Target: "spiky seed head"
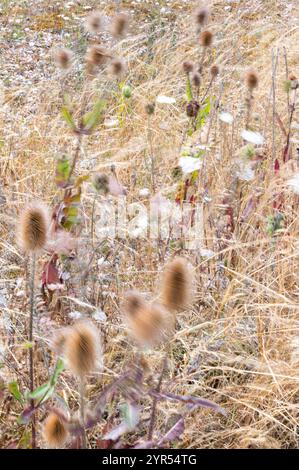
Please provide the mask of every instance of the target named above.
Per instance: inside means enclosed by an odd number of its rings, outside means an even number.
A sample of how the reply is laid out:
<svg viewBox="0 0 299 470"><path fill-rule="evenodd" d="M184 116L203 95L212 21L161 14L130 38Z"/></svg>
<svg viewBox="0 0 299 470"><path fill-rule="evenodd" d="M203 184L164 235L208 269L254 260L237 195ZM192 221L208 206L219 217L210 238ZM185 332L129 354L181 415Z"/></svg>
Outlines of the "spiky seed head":
<svg viewBox="0 0 299 470"><path fill-rule="evenodd" d="M109 192L109 176L103 173L98 174L94 175L93 180L93 186L95 187L96 191L103 195L107 195Z"/></svg>
<svg viewBox="0 0 299 470"><path fill-rule="evenodd" d="M103 21L101 13L97 11L94 11L86 18L85 23L85 28L89 33L96 34L102 31Z"/></svg>
<svg viewBox="0 0 299 470"><path fill-rule="evenodd" d="M65 443L68 437L68 432L65 421L62 417L62 413L51 412L44 423L43 432L44 437L47 443L51 447L58 448L62 447Z"/></svg>
<svg viewBox="0 0 299 470"><path fill-rule="evenodd" d="M211 46L213 41L213 33L208 30L206 30L201 32L199 38L199 42L201 46L206 48Z"/></svg>
<svg viewBox="0 0 299 470"><path fill-rule="evenodd" d="M109 71L110 74L116 77L120 77L125 73L126 69L126 66L125 61L119 58L113 58L110 64Z"/></svg>
<svg viewBox="0 0 299 470"><path fill-rule="evenodd" d="M145 107L145 110L146 112L149 116L154 114L155 110L155 103L153 102L151 103L147 103Z"/></svg>
<svg viewBox="0 0 299 470"><path fill-rule="evenodd" d="M196 117L198 113L200 107L197 101L190 101L186 106L186 113L188 117Z"/></svg>
<svg viewBox="0 0 299 470"><path fill-rule="evenodd" d="M195 72L192 76L192 81L193 85L197 88L199 87L201 82L200 75L198 72Z"/></svg>
<svg viewBox="0 0 299 470"><path fill-rule="evenodd" d="M128 15L124 13L120 13L114 17L112 21L110 30L113 37L118 38L124 35L128 27L129 19Z"/></svg>
<svg viewBox="0 0 299 470"><path fill-rule="evenodd" d="M133 292L129 292L126 296L123 305L123 310L126 316L126 320L132 335L141 346L154 346L166 338L172 331L174 324L173 316L169 312L163 305L156 302L147 302L142 298L140 294Z"/></svg>
<svg viewBox="0 0 299 470"><path fill-rule="evenodd" d="M206 24L208 22L209 16L209 12L208 8L204 7L200 7L196 9L194 13L196 22L199 25L197 26L202 26Z"/></svg>
<svg viewBox="0 0 299 470"><path fill-rule="evenodd" d="M255 71L249 71L246 75L246 84L249 90L251 91L257 87L258 85L258 77Z"/></svg>
<svg viewBox="0 0 299 470"><path fill-rule="evenodd" d="M214 64L210 67L210 73L212 78L215 79L219 74L220 70L218 65Z"/></svg>
<svg viewBox="0 0 299 470"><path fill-rule="evenodd" d="M86 56L86 60L87 64L93 67L99 67L105 65L108 59L111 58L111 54L103 46L97 45L92 45L87 52Z"/></svg>
<svg viewBox="0 0 299 470"><path fill-rule="evenodd" d="M162 283L161 296L163 305L170 310L178 310L186 307L190 299L190 295L192 291L192 283L193 283L191 271L188 266L187 261L183 258L180 257L176 258L166 266L162 279Z"/></svg>
<svg viewBox="0 0 299 470"><path fill-rule="evenodd" d="M56 66L63 70L67 70L71 68L73 60L73 55L72 51L66 48L60 48L55 50L54 55L54 59Z"/></svg>
<svg viewBox="0 0 299 470"><path fill-rule="evenodd" d="M18 243L23 250L29 252L35 252L44 248L47 241L47 235L50 225L50 218L48 209L42 202L33 202L23 210L20 216L18 224Z"/></svg>
<svg viewBox="0 0 299 470"><path fill-rule="evenodd" d="M79 377L83 377L95 370L98 356L98 349L101 344L100 338L92 324L82 321L78 321L70 331L65 340L64 352L68 364L72 372Z"/></svg>
<svg viewBox="0 0 299 470"><path fill-rule="evenodd" d="M188 74L192 72L194 68L194 65L192 61L184 61L183 64L183 68L184 72Z"/></svg>

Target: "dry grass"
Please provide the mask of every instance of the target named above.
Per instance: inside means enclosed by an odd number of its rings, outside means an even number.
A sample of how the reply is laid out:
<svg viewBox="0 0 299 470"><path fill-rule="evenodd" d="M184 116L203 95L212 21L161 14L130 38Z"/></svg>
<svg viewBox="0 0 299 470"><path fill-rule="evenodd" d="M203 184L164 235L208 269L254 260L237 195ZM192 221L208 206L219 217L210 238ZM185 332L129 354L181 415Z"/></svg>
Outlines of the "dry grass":
<svg viewBox="0 0 299 470"><path fill-rule="evenodd" d="M283 1L258 0L250 1L212 1L211 30L216 34L211 56L223 69L212 90L217 98L223 85L221 103L236 117L233 129L219 121L212 126L206 172L211 203L205 204L204 217L206 247L216 253L209 260L198 257L191 251L183 252L196 266L198 292L192 308L178 315L176 332L170 347L170 367L163 387L174 393L200 396L213 400L225 408L228 414L225 418L209 411L197 410L187 418L185 432L178 446L184 448L298 448L299 348L299 296L298 269L299 241L298 198L286 185L286 179L296 170L298 154L296 143L291 144L293 159L283 166L282 159L285 137L278 123L272 123L273 103L269 98L272 80L272 52L279 48L276 78L276 112L287 128L286 94L283 88L285 73L283 47L287 52L289 72L299 73L297 46L299 40L298 7L288 8ZM61 119L61 78L50 62L51 50L47 49L44 64L45 71L34 84L14 84L13 75L3 97L5 104L0 111L0 205L0 290L1 330L6 360L0 372L4 386L0 408L0 447L28 445L28 429L15 423L21 407L8 393L6 385L17 378L26 389L26 339L25 328L27 296L25 283L27 264L15 244L15 222L20 209L26 201L36 198L54 206L59 196L54 181L55 159L65 152L72 154L75 140ZM177 165L183 133L187 123L184 111L185 82L181 67L184 59L197 59L199 51L190 15L193 5L179 1L172 1L169 17L143 2L135 10L130 35L116 46L120 55L124 55L129 65L128 79L134 94L122 116L123 126L113 129L100 125L94 135L85 138L79 173L93 173L115 164L118 177L127 188L129 201L141 200L139 189L150 186L150 176L144 161L148 153L146 103L160 94L176 97L176 104L171 106L157 105L151 124L157 172L155 185L170 199L175 198L177 187L170 170ZM134 352L126 334L120 311L123 292L134 287L146 293L156 292L159 273L173 250L162 246L162 255L158 257L156 243L137 239L125 245L115 240L105 252L98 249L92 259L85 243L79 243L76 260L70 268L73 284L60 303L55 296L47 312L42 311L39 335L49 344L59 326L72 323L69 313L80 309L89 316L93 310L75 305L73 297L105 311L108 320L101 325L105 346L105 369L101 379L91 379L87 392L91 398L132 359ZM245 94L243 79L247 67L257 69L260 81L254 102L257 126L266 139L258 175L254 180L234 186L232 175L234 159L243 144L240 135ZM273 203L276 194L284 193L283 226L273 238L267 231L267 218L274 214ZM76 18L67 22L70 33L63 45L73 44L79 64L85 47ZM58 392L75 410L78 399L74 379L65 371ZM178 411L178 404L164 402L159 405L157 429L161 430ZM63 23L50 9L48 21L37 11L33 31L47 30ZM82 201L84 220L82 238L86 239L91 216L92 196L86 185ZM78 110L82 82L75 77L75 71L65 83ZM94 83L93 94L109 95L115 88L103 73ZM233 233L227 232L227 218L222 206L225 198L234 209L235 225ZM154 374L159 372L162 352L158 349L146 358ZM88 437L91 446L96 446L104 430L101 423ZM118 96L110 100L106 118L115 116L119 110ZM36 383L45 381L45 362L41 353ZM241 215L253 196L257 204L243 223ZM280 173L275 175L273 164L275 157L281 162ZM78 16L83 18L87 11L72 6ZM79 275L87 269L90 275L84 283ZM105 7L107 14L113 13L113 2ZM104 267L97 262L103 256L108 258ZM9 12L4 9L1 16L7 21ZM146 427L137 431L138 436L146 433ZM293 119L298 123L298 109ZM51 366L54 358L50 355L48 359ZM54 47L60 45L56 36ZM147 402L145 414L150 410Z"/></svg>

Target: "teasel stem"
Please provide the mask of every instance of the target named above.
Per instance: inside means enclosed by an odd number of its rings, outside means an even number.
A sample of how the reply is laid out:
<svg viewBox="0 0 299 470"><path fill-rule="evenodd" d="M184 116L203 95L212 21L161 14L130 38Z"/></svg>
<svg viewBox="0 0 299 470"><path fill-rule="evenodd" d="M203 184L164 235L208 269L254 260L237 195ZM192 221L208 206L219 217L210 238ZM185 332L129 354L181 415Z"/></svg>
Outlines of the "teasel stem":
<svg viewBox="0 0 299 470"><path fill-rule="evenodd" d="M92 208L91 219L91 240L92 246L94 249L94 219L95 211L96 197L97 195L95 194L94 196Z"/></svg>
<svg viewBox="0 0 299 470"><path fill-rule="evenodd" d="M151 118L152 117L148 116L148 122L147 120L148 128L148 138L150 154L151 168L151 179L152 191L155 192L155 161L153 147L152 133L151 126Z"/></svg>
<svg viewBox="0 0 299 470"><path fill-rule="evenodd" d="M153 401L152 409L151 413L149 426L148 437L148 441L151 441L153 436L154 429L156 417L156 413L157 407L158 398L154 396ZM167 363L167 355L165 355L162 364L162 368L161 372L157 386L155 390L158 394L160 392L163 379L166 371Z"/></svg>
<svg viewBox="0 0 299 470"><path fill-rule="evenodd" d="M287 55L285 46L283 47L284 53L285 68L286 76L286 80L288 80L289 74L288 63L287 59ZM288 88L287 90L287 111L289 118L290 116L290 93Z"/></svg>
<svg viewBox="0 0 299 470"><path fill-rule="evenodd" d="M36 258L36 254L34 251L32 254L31 263L30 286L30 306L29 329L29 337L28 337L30 345L29 352L29 366L30 388L30 392L34 392L34 361L33 338L33 324L34 320L35 300L35 280ZM34 412L32 419L32 449L36 449L36 417ZM33 398L30 402L31 407L34 408L34 401Z"/></svg>
<svg viewBox="0 0 299 470"><path fill-rule="evenodd" d="M80 417L82 432L82 448L85 449L87 448L87 444L85 426L85 382L84 377L80 377L79 389L80 399Z"/></svg>

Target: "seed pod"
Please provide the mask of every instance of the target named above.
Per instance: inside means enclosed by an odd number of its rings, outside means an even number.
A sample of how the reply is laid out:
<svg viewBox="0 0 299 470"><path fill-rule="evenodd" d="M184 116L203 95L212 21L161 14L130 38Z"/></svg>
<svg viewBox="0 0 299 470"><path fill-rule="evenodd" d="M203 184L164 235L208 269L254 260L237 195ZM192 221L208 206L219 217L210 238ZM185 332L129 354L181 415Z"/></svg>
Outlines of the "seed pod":
<svg viewBox="0 0 299 470"><path fill-rule="evenodd" d="M129 20L128 16L124 13L120 13L113 18L110 30L113 37L118 38L124 35L128 27Z"/></svg>
<svg viewBox="0 0 299 470"><path fill-rule="evenodd" d="M218 76L220 69L219 71L219 66L215 64L210 67L211 78L212 77L214 79Z"/></svg>
<svg viewBox="0 0 299 470"><path fill-rule="evenodd" d="M145 109L146 113L150 116L150 115L154 114L155 110L155 103L148 103L147 105L146 103Z"/></svg>
<svg viewBox="0 0 299 470"><path fill-rule="evenodd" d="M189 302L192 289L192 282L193 284L191 273L186 261L184 258L176 258L167 265L163 274L161 293L162 303L170 310L176 310L184 308Z"/></svg>
<svg viewBox="0 0 299 470"><path fill-rule="evenodd" d="M206 24L208 21L209 16L209 12L208 8L204 7L200 7L202 8L197 8L194 13L196 22L199 25L197 26L202 26Z"/></svg>
<svg viewBox="0 0 299 470"><path fill-rule="evenodd" d="M183 69L186 74L187 72L187 74L192 72L194 68L194 66L193 62L189 61L184 61L183 64Z"/></svg>
<svg viewBox="0 0 299 470"><path fill-rule="evenodd" d="M249 90L251 91L257 87L258 85L258 77L255 71L251 71L246 74L246 84Z"/></svg>
<svg viewBox="0 0 299 470"><path fill-rule="evenodd" d="M42 249L45 247L47 240L47 235L50 225L50 218L48 210L46 206L39 202L34 202L24 209L20 217L18 225L18 240L19 244L24 251L29 251L34 252Z"/></svg>
<svg viewBox="0 0 299 470"><path fill-rule="evenodd" d="M68 431L66 427L65 420L62 419L62 413L51 412L44 423L43 434L46 441L50 447L58 448L62 447L65 443L68 437Z"/></svg>
<svg viewBox="0 0 299 470"><path fill-rule="evenodd" d="M198 102L194 101L191 101L187 104L186 109L186 113L188 117L196 117L198 113L199 109L199 105Z"/></svg>
<svg viewBox="0 0 299 470"><path fill-rule="evenodd" d="M199 42L201 46L206 48L211 46L213 41L213 35L210 31L206 30L206 31L201 32L199 38Z"/></svg>
<svg viewBox="0 0 299 470"><path fill-rule="evenodd" d="M54 60L57 66L58 67L63 70L67 70L71 68L73 60L73 52L66 48L60 48L55 51L54 56Z"/></svg>

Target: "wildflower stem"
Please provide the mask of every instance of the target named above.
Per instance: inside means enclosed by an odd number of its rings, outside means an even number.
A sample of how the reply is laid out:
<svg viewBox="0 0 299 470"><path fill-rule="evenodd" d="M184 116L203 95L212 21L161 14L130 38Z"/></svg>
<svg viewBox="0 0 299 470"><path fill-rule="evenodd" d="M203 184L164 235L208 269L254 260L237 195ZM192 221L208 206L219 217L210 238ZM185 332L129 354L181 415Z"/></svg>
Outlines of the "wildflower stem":
<svg viewBox="0 0 299 470"><path fill-rule="evenodd" d="M29 350L29 365L30 387L30 392L33 392L34 388L34 361L33 352L34 354L33 347L33 328L34 314L35 282L36 255L33 251L32 255L31 264L30 287L30 307L29 330L29 341L30 345ZM32 422L32 449L36 448L36 417L33 413ZM31 407L34 408L34 400L32 399L30 403Z"/></svg>
<svg viewBox="0 0 299 470"><path fill-rule="evenodd" d="M83 377L81 377L80 380L79 388L80 400L80 417L82 432L82 448L85 449L87 448L86 434L85 427L85 382Z"/></svg>
<svg viewBox="0 0 299 470"><path fill-rule="evenodd" d="M152 440L155 423L156 417L157 404L158 400L156 396L153 399L153 404L151 413L150 420L148 435L148 441ZM163 360L161 373L159 379L158 384L155 391L159 394L161 387L163 378L166 371L167 363L167 355L165 355Z"/></svg>

